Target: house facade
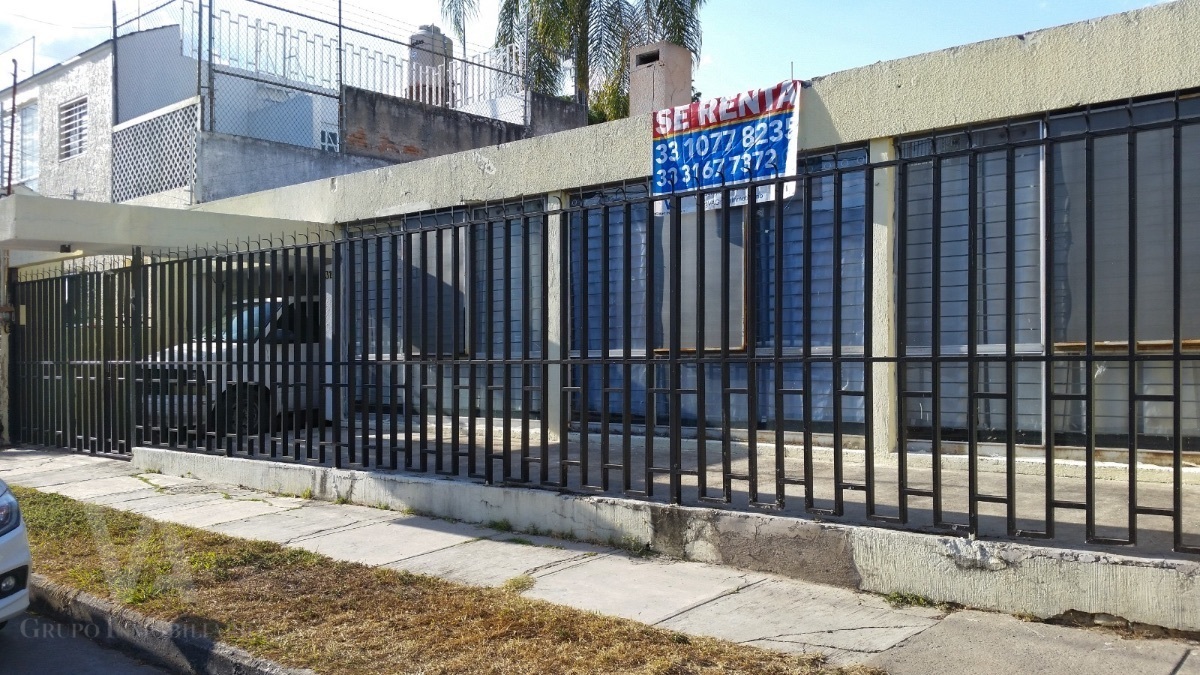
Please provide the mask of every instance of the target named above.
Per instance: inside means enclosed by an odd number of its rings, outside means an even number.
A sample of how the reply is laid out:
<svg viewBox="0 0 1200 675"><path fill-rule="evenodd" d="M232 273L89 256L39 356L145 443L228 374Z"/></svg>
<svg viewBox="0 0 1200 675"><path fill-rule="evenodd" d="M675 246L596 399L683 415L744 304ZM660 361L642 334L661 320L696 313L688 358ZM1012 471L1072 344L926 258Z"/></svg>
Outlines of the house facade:
<svg viewBox="0 0 1200 675"><path fill-rule="evenodd" d="M52 197L176 207L514 140L586 124L586 116L569 105L527 92L515 52L501 48L465 59L455 58L452 44L436 26L426 26L404 41L283 9L235 0L201 4L176 0L114 25L115 38L17 83L16 111L10 88L1 91L2 140L14 134L13 183ZM8 145L5 141L4 180L7 187Z"/></svg>
<svg viewBox="0 0 1200 675"><path fill-rule="evenodd" d="M202 203L185 213L192 224L207 215L243 232L181 250L153 234L172 211L118 204L90 219L77 203L27 197L0 200L0 229L11 246L46 249L71 236L79 249L110 253L139 246L127 264L84 273L27 268L14 288L13 400L11 434L22 442L120 454L148 446L221 462L226 456L438 476L438 503L454 502L460 488L489 506L487 483L713 508L689 523L716 531L725 516L757 529L762 510L790 518L771 521L793 546L752 548L752 568L825 573L823 554L856 545L855 525L894 527L845 573L875 591L901 590L976 606L1054 615L1080 608L1194 631L1199 624L1193 571L1199 550L1200 336L1192 307L1200 285L1200 61L1200 1L1181 0L1089 21L867 66L800 82L789 171L668 192L654 114ZM648 526L680 555L728 563L663 509ZM150 226L101 241L86 226L100 217ZM175 358L199 337L222 344L197 358ZM1042 561L1075 577L1047 585ZM753 160L757 129L737 139ZM593 499L589 518L611 518Z"/></svg>

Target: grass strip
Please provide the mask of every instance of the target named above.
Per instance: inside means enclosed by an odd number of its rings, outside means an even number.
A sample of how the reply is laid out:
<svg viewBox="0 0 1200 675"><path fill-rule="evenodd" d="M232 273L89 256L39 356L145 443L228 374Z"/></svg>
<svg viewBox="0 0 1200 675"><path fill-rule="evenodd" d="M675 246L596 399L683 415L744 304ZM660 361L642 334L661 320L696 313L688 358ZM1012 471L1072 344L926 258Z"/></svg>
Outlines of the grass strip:
<svg viewBox="0 0 1200 675"><path fill-rule="evenodd" d="M139 515L14 486L28 524L36 571L54 580L132 608L148 616L184 624L198 632L288 666L310 668L322 674L419 673L426 675L457 673L643 673L661 675L736 673L775 674L874 673L872 669L828 667L820 655L787 655L719 640L688 636L638 623L521 597L518 592L528 584L513 583L508 589L477 588L399 571L331 560L324 556L271 543L239 539L184 526L160 523Z"/></svg>

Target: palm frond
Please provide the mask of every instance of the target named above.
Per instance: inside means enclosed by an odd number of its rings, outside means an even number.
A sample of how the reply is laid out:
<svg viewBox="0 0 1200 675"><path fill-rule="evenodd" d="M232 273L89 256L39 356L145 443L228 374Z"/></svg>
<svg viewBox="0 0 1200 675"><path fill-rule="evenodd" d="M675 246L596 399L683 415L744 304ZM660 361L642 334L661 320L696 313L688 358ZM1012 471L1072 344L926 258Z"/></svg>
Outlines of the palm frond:
<svg viewBox="0 0 1200 675"><path fill-rule="evenodd" d="M466 23L478 16L478 0L441 0L441 11L443 18L450 21L454 35L458 38L463 47L464 55L466 52L466 39L465 35Z"/></svg>
<svg viewBox="0 0 1200 675"><path fill-rule="evenodd" d="M526 31L526 25L525 18L528 10L522 6L521 0L502 0L499 10L495 40L495 47L502 47L522 43Z"/></svg>

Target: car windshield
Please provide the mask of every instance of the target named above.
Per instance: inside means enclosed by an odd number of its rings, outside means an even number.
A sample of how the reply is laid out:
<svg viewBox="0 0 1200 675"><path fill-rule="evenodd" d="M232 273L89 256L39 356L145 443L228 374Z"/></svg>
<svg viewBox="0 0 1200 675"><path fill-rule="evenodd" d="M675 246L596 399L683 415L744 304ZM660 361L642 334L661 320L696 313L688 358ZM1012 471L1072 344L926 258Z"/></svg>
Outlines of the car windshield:
<svg viewBox="0 0 1200 675"><path fill-rule="evenodd" d="M272 317L275 305L269 301L246 306L230 308L225 315L211 325L199 336L198 340L213 342L219 341L240 342L247 342L252 341L260 337L266 325Z"/></svg>

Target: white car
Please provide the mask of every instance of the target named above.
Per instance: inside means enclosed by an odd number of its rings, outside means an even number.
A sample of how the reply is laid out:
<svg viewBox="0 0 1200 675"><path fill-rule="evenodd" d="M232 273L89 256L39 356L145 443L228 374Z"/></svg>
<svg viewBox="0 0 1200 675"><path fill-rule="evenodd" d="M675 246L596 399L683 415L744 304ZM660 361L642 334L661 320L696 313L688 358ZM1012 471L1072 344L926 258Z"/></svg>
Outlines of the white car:
<svg viewBox="0 0 1200 675"><path fill-rule="evenodd" d="M31 555L25 526L15 497L4 482L0 479L0 629L10 620L21 614L29 605L28 581L31 562Z"/></svg>

